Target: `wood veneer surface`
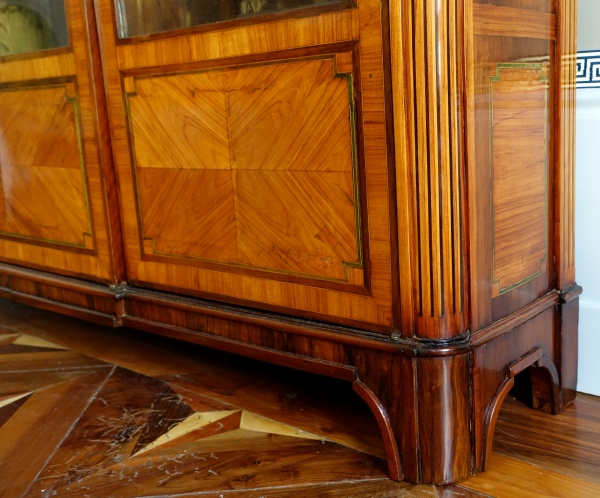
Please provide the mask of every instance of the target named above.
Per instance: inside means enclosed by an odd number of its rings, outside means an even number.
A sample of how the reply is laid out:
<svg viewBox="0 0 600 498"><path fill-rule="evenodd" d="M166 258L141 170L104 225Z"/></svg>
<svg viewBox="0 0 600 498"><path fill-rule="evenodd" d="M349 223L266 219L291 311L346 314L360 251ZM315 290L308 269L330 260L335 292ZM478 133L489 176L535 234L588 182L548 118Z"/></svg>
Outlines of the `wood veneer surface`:
<svg viewBox="0 0 600 498"><path fill-rule="evenodd" d="M0 299L0 496L71 496L108 497L191 496L230 497L444 497L599 496L598 470L600 459L600 399L582 395L558 417L533 410L510 397L500 412L489 470L458 485L443 487L394 483L387 478L381 440L370 413L347 384L231 356L125 329L118 332ZM66 356L71 363L60 364Z"/></svg>
<svg viewBox="0 0 600 498"><path fill-rule="evenodd" d="M123 279L124 270L120 257L120 231L116 203L113 194L105 192L110 189L111 159L107 155L108 131L105 127L104 100L99 63L97 38L93 29L94 19L90 0L67 0L65 4L71 46L53 50L11 55L0 60L0 134L2 138L0 158L0 200L4 206L0 210L0 259L4 262L105 283L115 283Z"/></svg>
<svg viewBox="0 0 600 498"><path fill-rule="evenodd" d="M126 44L118 43L109 1L98 2L115 162L119 180L129 282L135 285L204 297L343 324L357 324L376 331L389 332L397 319L393 305L398 293L394 257L393 185L390 181L393 156L387 148L389 116L386 107L382 38L385 29L379 1L365 0L353 8L304 18L296 18L161 39L133 40Z"/></svg>

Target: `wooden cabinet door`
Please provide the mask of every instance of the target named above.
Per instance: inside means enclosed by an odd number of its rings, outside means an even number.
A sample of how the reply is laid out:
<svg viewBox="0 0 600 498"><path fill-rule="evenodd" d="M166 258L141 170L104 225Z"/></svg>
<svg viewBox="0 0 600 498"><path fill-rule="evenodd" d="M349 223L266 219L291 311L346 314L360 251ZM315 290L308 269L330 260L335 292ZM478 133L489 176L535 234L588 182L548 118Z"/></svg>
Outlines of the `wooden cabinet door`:
<svg viewBox="0 0 600 498"><path fill-rule="evenodd" d="M2 34L0 53L0 260L16 264L114 284L119 278L113 252L119 253L119 242L114 240L105 191L105 174L110 176L110 156L103 156L101 144L101 122L96 111L104 99L102 88L98 94L94 84L94 74L102 74L92 66L90 55L99 46L88 36L88 5L84 0L2 2L0 9L0 27ZM120 228L113 232L120 238Z"/></svg>
<svg viewBox="0 0 600 498"><path fill-rule="evenodd" d="M385 26L379 0L359 0L357 5L333 1L244 1L220 2L219 12L189 7L195 2L135 2L131 0L97 0L115 158L118 172L129 280L132 284L389 332L395 325L396 264L393 213L393 169L385 94L384 38ZM277 10L282 3L291 10Z"/></svg>

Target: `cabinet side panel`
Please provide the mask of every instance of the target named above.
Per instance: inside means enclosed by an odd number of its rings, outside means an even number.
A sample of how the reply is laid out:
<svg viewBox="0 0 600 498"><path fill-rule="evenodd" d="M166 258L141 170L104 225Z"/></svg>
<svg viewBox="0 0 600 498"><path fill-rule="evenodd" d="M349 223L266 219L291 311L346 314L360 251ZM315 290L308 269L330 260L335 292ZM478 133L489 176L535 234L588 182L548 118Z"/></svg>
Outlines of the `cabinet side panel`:
<svg viewBox="0 0 600 498"><path fill-rule="evenodd" d="M523 0L500 0L490 3L477 0L473 2L473 48L469 71L473 84L469 94L469 187L470 221L472 321L471 328L473 332L520 309L553 289L556 270L554 256L555 214L554 210L556 162L554 147L557 139L554 128L555 110L554 106L557 90L555 67L557 16L554 2L530 2Z"/></svg>

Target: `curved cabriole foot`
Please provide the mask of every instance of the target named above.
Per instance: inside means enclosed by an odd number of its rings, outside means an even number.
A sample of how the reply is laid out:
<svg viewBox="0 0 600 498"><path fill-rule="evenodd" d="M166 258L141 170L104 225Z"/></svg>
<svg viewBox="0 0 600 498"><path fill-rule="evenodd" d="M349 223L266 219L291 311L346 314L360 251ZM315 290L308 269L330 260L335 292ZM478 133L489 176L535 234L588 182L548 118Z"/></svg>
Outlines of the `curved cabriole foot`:
<svg viewBox="0 0 600 498"><path fill-rule="evenodd" d="M399 453L389 415L386 409L372 391L361 380L356 380L353 384L353 389L370 408L376 419L383 439L388 466L389 476L392 480L398 481L402 481L404 477L401 466Z"/></svg>

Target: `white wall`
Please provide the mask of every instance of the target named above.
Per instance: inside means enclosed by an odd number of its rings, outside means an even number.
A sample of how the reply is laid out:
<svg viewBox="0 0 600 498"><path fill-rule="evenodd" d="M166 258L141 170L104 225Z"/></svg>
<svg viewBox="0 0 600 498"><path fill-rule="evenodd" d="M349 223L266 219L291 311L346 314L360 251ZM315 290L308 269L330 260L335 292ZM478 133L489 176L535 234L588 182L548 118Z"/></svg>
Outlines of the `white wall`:
<svg viewBox="0 0 600 498"><path fill-rule="evenodd" d="M577 135L576 220L576 278L578 283L583 286L584 292L580 299L578 390L590 394L600 395L600 195L600 98L600 85L596 88L577 88ZM579 51L600 51L600 0L579 0Z"/></svg>
<svg viewBox="0 0 600 498"><path fill-rule="evenodd" d="M600 30L598 26L600 22L600 0L579 0L578 33L578 51L600 50Z"/></svg>

